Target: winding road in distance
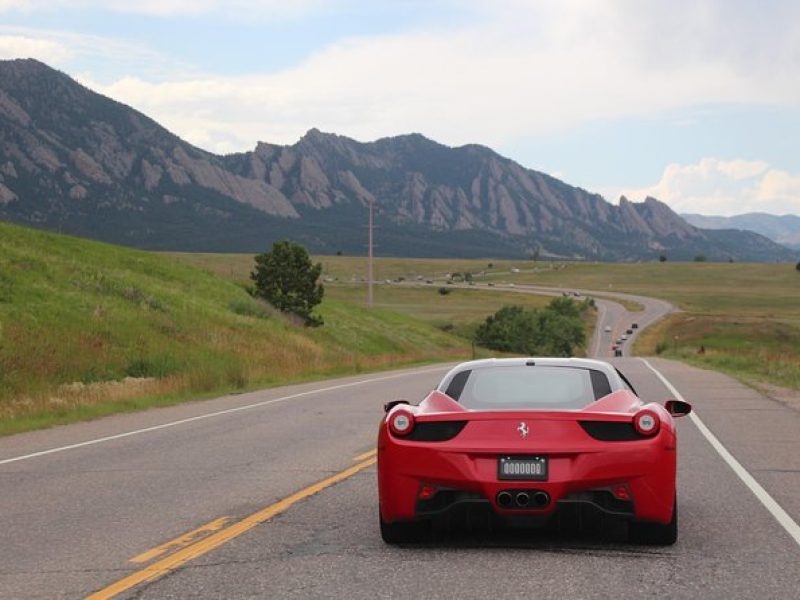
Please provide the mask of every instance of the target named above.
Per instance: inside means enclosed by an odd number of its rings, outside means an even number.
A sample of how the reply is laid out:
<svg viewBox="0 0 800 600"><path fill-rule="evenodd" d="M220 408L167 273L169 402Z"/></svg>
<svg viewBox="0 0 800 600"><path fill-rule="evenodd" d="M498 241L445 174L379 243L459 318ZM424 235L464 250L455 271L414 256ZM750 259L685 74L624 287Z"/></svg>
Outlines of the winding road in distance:
<svg viewBox="0 0 800 600"><path fill-rule="evenodd" d="M680 535L676 545L664 548L637 546L612 539L519 533L438 540L423 546L394 547L383 544L378 529L374 442L383 402L400 397L420 400L451 365L438 365L282 387L0 438L0 598L519 598L605 598L654 596L668 598L794 598L800 569L800 411L762 395L728 377L664 359L613 358L644 399L658 401L679 395L694 404L695 415L679 421L679 479ZM599 298L598 327L627 328L632 317L618 303ZM670 309L664 302L635 297L646 309L634 315L641 329ZM598 354L606 355L607 343L600 337Z"/></svg>
<svg viewBox="0 0 800 600"><path fill-rule="evenodd" d="M638 335L642 330L658 321L668 314L676 310L672 304L666 301L654 298L625 293L609 291L597 291L574 288L551 287L521 284L516 284L512 287L507 284L497 284L491 289L495 291L552 296L568 295L580 299L590 297L594 299L598 312L595 330L587 351L587 356L603 359L613 357L612 344L623 335L627 335L627 339L620 346L624 356L629 356L632 345ZM628 311L623 304L613 299L635 303L643 306L641 311ZM475 290L486 289L480 285L455 284L456 288ZM639 326L629 334L625 333L635 323ZM412 283L402 285L419 287L420 283ZM611 332L605 332L606 327L610 328Z"/></svg>

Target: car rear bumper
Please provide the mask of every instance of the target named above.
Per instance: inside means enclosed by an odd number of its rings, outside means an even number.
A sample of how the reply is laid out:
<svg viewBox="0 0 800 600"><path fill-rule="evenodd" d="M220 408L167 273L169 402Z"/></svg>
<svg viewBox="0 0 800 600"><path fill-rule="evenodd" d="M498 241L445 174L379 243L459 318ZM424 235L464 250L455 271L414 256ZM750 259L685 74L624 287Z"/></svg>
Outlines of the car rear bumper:
<svg viewBox="0 0 800 600"><path fill-rule="evenodd" d="M670 444L660 436L647 441L607 443L601 448L583 452L548 452L549 470L547 481L518 481L498 480L496 463L501 452L472 452L448 448L440 444L421 444L397 443L388 436L378 448L378 477L381 517L388 522L436 517L465 505L479 505L500 516L528 518L532 521L545 521L557 511L564 512L569 505L581 506L603 514L630 519L668 523L671 517L675 493L675 461L674 440ZM516 497L522 492L530 497L527 504L516 503ZM510 493L513 501L508 505L502 493ZM536 494L540 500L546 495L547 502L533 502Z"/></svg>

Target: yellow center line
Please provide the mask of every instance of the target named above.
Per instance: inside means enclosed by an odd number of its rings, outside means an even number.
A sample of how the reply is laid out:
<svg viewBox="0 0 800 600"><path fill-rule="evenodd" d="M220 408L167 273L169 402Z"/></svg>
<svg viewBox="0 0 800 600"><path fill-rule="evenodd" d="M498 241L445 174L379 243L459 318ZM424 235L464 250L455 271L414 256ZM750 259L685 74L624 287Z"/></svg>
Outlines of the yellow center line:
<svg viewBox="0 0 800 600"><path fill-rule="evenodd" d="M376 449L373 449L353 457L353 460L358 462L366 459L375 455L377 451Z"/></svg>
<svg viewBox="0 0 800 600"><path fill-rule="evenodd" d="M225 528L151 564L104 588L88 596L87 600L109 599L139 584L157 579L172 572L190 561L207 553L237 537L263 522L283 512L296 503L350 477L375 463L377 459L373 457L307 487Z"/></svg>
<svg viewBox="0 0 800 600"><path fill-rule="evenodd" d="M183 547L194 542L204 534L212 533L220 529L230 521L233 517L224 516L198 528L183 534L176 538L157 547L147 551L129 560L130 563L143 563L148 562L166 553L171 550Z"/></svg>

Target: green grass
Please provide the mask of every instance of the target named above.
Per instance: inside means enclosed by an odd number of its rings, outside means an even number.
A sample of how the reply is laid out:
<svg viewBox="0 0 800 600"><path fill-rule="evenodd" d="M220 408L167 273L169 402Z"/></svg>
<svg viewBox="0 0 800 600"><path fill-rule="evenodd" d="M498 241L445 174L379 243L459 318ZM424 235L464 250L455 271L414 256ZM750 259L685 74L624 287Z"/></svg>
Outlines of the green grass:
<svg viewBox="0 0 800 600"><path fill-rule="evenodd" d="M381 307L371 311L332 296L319 307L327 325L314 329L303 328L247 294L243 285L168 257L0 223L0 434L158 404L171 403L189 397L422 362L469 357L470 343L422 321Z"/></svg>
<svg viewBox="0 0 800 600"><path fill-rule="evenodd" d="M551 263L547 261L516 261L378 258L375 262L377 280L421 277L440 282L446 273L470 271L481 285L486 282L512 283L632 293L669 300L684 312L648 331L637 340L636 353L653 354L660 345L664 355L729 373L744 380L763 381L800 390L797 373L800 368L800 342L796 333L800 327L800 275L792 264L686 263L659 262L629 264L587 263ZM366 272L366 262L363 257L316 257L324 264L326 275L345 282L361 278ZM233 255L195 255L189 260L233 277L246 278L249 257ZM435 316L436 306L427 306L411 299L402 300L401 292L393 290L387 303L400 304L407 302L409 310L445 322L451 315ZM704 355L695 354L700 345L708 349Z"/></svg>
<svg viewBox="0 0 800 600"><path fill-rule="evenodd" d="M493 291L447 286L450 293L444 295L438 294L439 285L417 287L395 286L383 284L374 288L374 306L411 316L417 319L426 322L442 330L455 333L469 339L477 325L504 305L517 304L530 308L542 308L550 301L551 297ZM329 297L339 299L350 304L364 304L366 300L366 289L364 285L327 285L326 293Z"/></svg>
<svg viewBox="0 0 800 600"><path fill-rule="evenodd" d="M505 304L543 307L550 298L502 291L501 282L627 292L668 299L684 310L643 335L637 347L641 353L654 353L658 345L664 355L735 374L744 379L758 380L800 389L800 275L792 265L761 265L696 263L597 264L475 260L376 259L376 280L423 280L419 286L377 285L373 310L365 308L364 257L315 257L325 265L326 297L319 309L327 324L317 329L302 328L246 292L252 255L192 254L158 255L0 224L0 434L238 390L408 364L469 357L472 352L468 338L481 321ZM447 272L473 272L481 289L452 287L448 295L437 294ZM483 285L490 280L499 286L490 290Z"/></svg>
<svg viewBox="0 0 800 600"><path fill-rule="evenodd" d="M646 348L665 357L680 360L703 368L717 370L728 373L745 382L759 382L800 390L800 320L771 320L756 318L731 318L727 316L700 316L678 312L651 330L645 332L646 336L641 343Z"/></svg>

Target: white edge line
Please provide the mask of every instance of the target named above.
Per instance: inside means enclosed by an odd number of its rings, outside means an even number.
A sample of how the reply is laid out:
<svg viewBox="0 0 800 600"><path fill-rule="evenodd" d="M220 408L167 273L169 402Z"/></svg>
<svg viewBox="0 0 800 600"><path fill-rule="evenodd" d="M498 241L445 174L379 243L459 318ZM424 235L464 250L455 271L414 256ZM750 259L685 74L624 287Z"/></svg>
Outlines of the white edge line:
<svg viewBox="0 0 800 600"><path fill-rule="evenodd" d="M261 407L305 396L387 380L443 370L451 367L445 366L395 374L373 378L311 390L269 400L195 416L149 427L54 448L15 457L0 460L0 465L8 464L38 457L102 443L150 432L173 427L188 423Z"/></svg>
<svg viewBox="0 0 800 600"><path fill-rule="evenodd" d="M723 459L735 473L794 540L800 546L800 527L792 518L731 454L703 422L697 414L693 411L689 416L698 429ZM679 400L685 401L675 387L655 368L644 358L639 359L658 377L671 393Z"/></svg>

